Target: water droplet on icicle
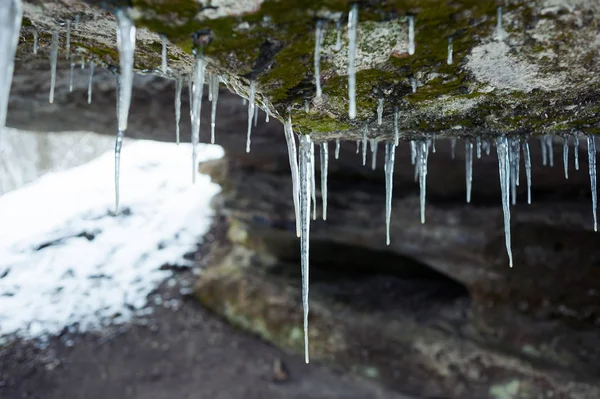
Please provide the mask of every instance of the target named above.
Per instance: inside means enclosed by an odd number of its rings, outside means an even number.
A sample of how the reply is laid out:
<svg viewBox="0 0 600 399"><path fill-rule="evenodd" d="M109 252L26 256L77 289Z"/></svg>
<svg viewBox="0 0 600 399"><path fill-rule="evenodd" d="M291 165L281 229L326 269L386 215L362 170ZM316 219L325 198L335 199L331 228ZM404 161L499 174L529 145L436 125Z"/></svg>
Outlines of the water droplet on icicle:
<svg viewBox="0 0 600 399"><path fill-rule="evenodd" d="M215 74L211 75L212 83L210 88L212 92L211 125L211 144L215 144L215 138L216 116L217 107L219 92L219 87L220 79L219 75ZM256 125L256 121L257 117L255 117L255 127Z"/></svg>
<svg viewBox="0 0 600 399"><path fill-rule="evenodd" d="M320 154L321 176L321 184L322 206L323 207L322 214L322 219L325 220L327 219L327 210L328 188L328 161L329 157L328 152L328 142L322 142L320 148Z"/></svg>
<svg viewBox="0 0 600 399"><path fill-rule="evenodd" d="M505 239L505 243L509 261L509 266L512 267L513 263L511 245L510 220L510 192L509 188L510 174L509 148L508 139L504 136L496 138L496 144L498 156L498 163L500 182L504 220Z"/></svg>
<svg viewBox="0 0 600 399"><path fill-rule="evenodd" d="M174 98L175 104L175 111L176 133L176 142L178 146L180 142L180 129L181 107L181 99L182 87L183 83L181 78L177 78L176 81L175 100Z"/></svg>
<svg viewBox="0 0 600 399"><path fill-rule="evenodd" d="M289 114L287 120L284 124L284 131L287 145L289 162L290 166L292 181L293 196L296 224L296 233L299 238L301 234L300 220L301 221L299 210L299 176L296 145L292 128L291 116Z"/></svg>
<svg viewBox="0 0 600 399"><path fill-rule="evenodd" d="M250 96L248 107L248 124L247 131L246 152L248 153L250 152L251 138L252 123L254 115L255 99L255 83L252 79L250 83L250 87L249 98Z"/></svg>
<svg viewBox="0 0 600 399"><path fill-rule="evenodd" d="M311 162L311 154L312 142L309 135L301 135L299 149L299 189L300 221L300 241L302 284L303 321L304 327L305 363L309 363L309 346L308 323L309 303L308 305L309 285L309 246L310 224L310 212L311 190L312 186L310 181L311 171L315 169Z"/></svg>
<svg viewBox="0 0 600 399"><path fill-rule="evenodd" d="M51 78L49 98L49 103L54 103L54 96L56 80L57 57L58 53L58 32L54 31L52 34L51 50L50 54L51 68Z"/></svg>
<svg viewBox="0 0 600 399"><path fill-rule="evenodd" d="M3 0L0 3L0 135L6 124L7 111L10 95L10 89L12 84L14 65L14 60L19 39L22 16L22 7L21 0ZM33 52L38 50L36 45ZM34 31L34 35L37 35L37 31Z"/></svg>
<svg viewBox="0 0 600 399"><path fill-rule="evenodd" d="M90 63L90 73L88 83L88 90L87 103L91 105L92 100L93 80L95 64L92 60Z"/></svg>
<svg viewBox="0 0 600 399"><path fill-rule="evenodd" d="M412 56L415 52L415 42L414 21L414 16L408 16L409 32L409 42L408 53Z"/></svg>
<svg viewBox="0 0 600 399"><path fill-rule="evenodd" d="M355 3L350 10L348 21L348 36L349 40L348 55L348 85L349 107L349 119L356 119L356 72L355 68L356 48L356 36L358 20L358 7Z"/></svg>
<svg viewBox="0 0 600 399"><path fill-rule="evenodd" d="M315 39L314 62L314 72L316 88L316 97L319 98L322 96L322 92L320 76L320 65L321 51L322 41L323 21L319 20L316 25L315 32Z"/></svg>
<svg viewBox="0 0 600 399"><path fill-rule="evenodd" d="M591 135L587 135L588 158L590 181L592 200L593 220L594 226L594 231L597 231L597 186L596 157L595 136Z"/></svg>
<svg viewBox="0 0 600 399"><path fill-rule="evenodd" d="M385 161L384 168L386 184L386 245L390 245L390 233L391 215L392 203L393 181L393 177L395 158L395 154L396 144L392 142L385 143Z"/></svg>

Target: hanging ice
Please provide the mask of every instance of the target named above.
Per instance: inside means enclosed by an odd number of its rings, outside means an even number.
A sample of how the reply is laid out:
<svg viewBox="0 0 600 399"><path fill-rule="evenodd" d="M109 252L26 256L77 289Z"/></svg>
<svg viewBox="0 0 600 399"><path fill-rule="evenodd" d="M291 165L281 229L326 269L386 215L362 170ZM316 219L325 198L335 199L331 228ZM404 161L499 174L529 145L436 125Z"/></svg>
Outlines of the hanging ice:
<svg viewBox="0 0 600 399"><path fill-rule="evenodd" d="M76 14L74 17L74 28L76 31L79 27L80 19L80 14Z"/></svg>
<svg viewBox="0 0 600 399"><path fill-rule="evenodd" d="M436 137L437 136L433 135L431 140L432 146L432 153L436 153Z"/></svg>
<svg viewBox="0 0 600 399"><path fill-rule="evenodd" d="M547 149L545 141L545 136L542 136L540 139L541 150L542 158L542 166L546 166L547 164L547 160L548 156L547 153Z"/></svg>
<svg viewBox="0 0 600 399"><path fill-rule="evenodd" d="M70 57L70 40L71 26L71 22L72 21L68 20L66 22L66 44L65 42L66 57L64 58L69 59Z"/></svg>
<svg viewBox="0 0 600 399"><path fill-rule="evenodd" d="M348 36L349 40L348 53L348 85L349 107L349 119L356 119L356 75L355 67L356 47L356 36L358 20L358 7L355 3L350 10L348 21Z"/></svg>
<svg viewBox="0 0 600 399"><path fill-rule="evenodd" d="M415 37L414 28L414 16L408 16L409 30L409 42L408 53L412 56L415 52L415 45L414 41Z"/></svg>
<svg viewBox="0 0 600 399"><path fill-rule="evenodd" d="M33 35L33 41L34 39L33 46L33 54L36 55L37 55L38 49L38 33L37 29L34 28Z"/></svg>
<svg viewBox="0 0 600 399"><path fill-rule="evenodd" d="M340 143L340 138L336 139L335 156L336 161L338 158L339 160L339 153L341 144Z"/></svg>
<svg viewBox="0 0 600 399"><path fill-rule="evenodd" d="M246 152L249 153L250 151L251 137L252 121L254 116L255 98L255 84L254 80L251 80L250 85L249 99L248 110L248 124L247 131Z"/></svg>
<svg viewBox="0 0 600 399"><path fill-rule="evenodd" d="M118 128L115 143L115 149L114 153L115 159L114 183L115 187L115 215L118 215L119 211L120 197L120 156L122 147L122 143L124 136L124 131ZM117 75L117 91L120 93L122 90L122 79L120 75ZM117 115L120 115L121 104L120 97L118 94L116 104Z"/></svg>
<svg viewBox="0 0 600 399"><path fill-rule="evenodd" d="M94 69L95 65L93 61L91 61L90 64L90 72L88 84L88 94L87 103L91 105L92 99L93 79L94 73Z"/></svg>
<svg viewBox="0 0 600 399"><path fill-rule="evenodd" d="M51 66L51 79L49 99L49 103L54 103L54 95L56 79L57 56L58 54L58 32L52 32L52 39L50 56Z"/></svg>
<svg viewBox="0 0 600 399"><path fill-rule="evenodd" d="M320 152L321 178L321 184L322 206L323 208L322 213L322 217L325 221L327 217L327 208L328 184L327 180L328 176L328 143L326 142L321 143Z"/></svg>
<svg viewBox="0 0 600 399"><path fill-rule="evenodd" d="M378 145L378 141L375 139L371 139L370 141L372 156L372 170L375 170L376 168L377 153Z"/></svg>
<svg viewBox="0 0 600 399"><path fill-rule="evenodd" d="M258 122L258 112L259 108L257 104L255 102L254 110L254 114L253 123L254 127L256 127Z"/></svg>
<svg viewBox="0 0 600 399"><path fill-rule="evenodd" d="M82 71L85 67L85 57L82 55L80 59L80 68Z"/></svg>
<svg viewBox="0 0 600 399"><path fill-rule="evenodd" d="M72 92L73 90L73 79L75 63L74 59L74 55L71 56L70 64L69 83L69 92Z"/></svg>
<svg viewBox="0 0 600 399"><path fill-rule="evenodd" d="M592 206L594 227L594 231L598 231L597 226L597 190L596 157L595 136L591 134L587 136L588 158L590 180L592 199Z"/></svg>
<svg viewBox="0 0 600 399"><path fill-rule="evenodd" d="M392 142L388 142L385 146L385 163L384 168L386 183L386 245L390 245L390 231L391 215L392 203L393 181L393 177L395 158L395 149L396 145Z"/></svg>
<svg viewBox="0 0 600 399"><path fill-rule="evenodd" d="M416 165L417 157L417 142L413 140L410 141L411 157L411 163L412 165Z"/></svg>
<svg viewBox="0 0 600 399"><path fill-rule="evenodd" d="M399 135L398 116L398 108L397 105L394 109L394 145L397 146L398 146L399 142Z"/></svg>
<svg viewBox="0 0 600 399"><path fill-rule="evenodd" d="M176 140L177 146L180 142L180 129L181 107L181 101L182 85L183 83L181 77L176 79L175 102L175 110L176 132Z"/></svg>
<svg viewBox="0 0 600 399"><path fill-rule="evenodd" d="M453 48L452 37L448 38L448 49L447 60L447 64L449 65L453 64Z"/></svg>
<svg viewBox="0 0 600 399"><path fill-rule="evenodd" d="M497 10L497 25L496 34L498 42L503 40L502 19L502 7L498 7Z"/></svg>
<svg viewBox="0 0 600 399"><path fill-rule="evenodd" d="M481 138L482 137L478 136L476 138L476 147L477 159L479 159L481 158L482 150L482 145Z"/></svg>
<svg viewBox="0 0 600 399"><path fill-rule="evenodd" d="M378 125L382 125L383 111L384 102L384 98L380 98L379 100L378 98L377 117L377 121Z"/></svg>
<svg viewBox="0 0 600 399"><path fill-rule="evenodd" d="M3 0L0 3L0 136L6 124L6 119L14 68L14 61L16 50L18 44L22 17L22 7L21 0ZM34 53L38 49L34 47ZM36 30L34 34L38 35Z"/></svg>
<svg viewBox="0 0 600 399"><path fill-rule="evenodd" d="M469 203L471 202L472 176L473 158L473 144L469 139L465 143L465 158L466 180L466 202Z"/></svg>
<svg viewBox="0 0 600 399"><path fill-rule="evenodd" d="M315 34L315 39L314 62L314 72L316 88L316 97L319 98L322 96L322 91L320 77L320 57L322 42L323 20L318 20L316 25Z"/></svg>
<svg viewBox="0 0 600 399"><path fill-rule="evenodd" d="M192 132L191 136L192 146L192 180L195 184L197 163L196 164L201 124L201 109L203 94L203 90L205 78L205 72L206 66L202 51L201 50L196 52L194 72L194 78L192 94ZM251 116L249 116L249 123L251 123Z"/></svg>
<svg viewBox="0 0 600 399"><path fill-rule="evenodd" d="M573 137L574 135L574 155L575 169L578 170L579 170L579 136L578 132L574 132Z"/></svg>
<svg viewBox="0 0 600 399"><path fill-rule="evenodd" d="M165 35L161 35L162 48L161 55L161 69L163 74L167 74L167 38Z"/></svg>
<svg viewBox="0 0 600 399"><path fill-rule="evenodd" d="M313 211L312 212L312 217L315 221L317 217L317 210L316 212L317 207L316 198L316 187L315 170L316 166L315 157L314 142L311 142L311 146L310 155L312 168L311 169L311 189L312 207Z"/></svg>
<svg viewBox="0 0 600 399"><path fill-rule="evenodd" d="M292 128L291 117L289 114L287 120L284 124L284 131L287 145L289 161L292 179L293 199L296 223L296 233L298 237L300 237L301 229L300 222L301 220L299 212L299 187L298 166L296 146Z"/></svg>
<svg viewBox="0 0 600 399"><path fill-rule="evenodd" d="M509 164L509 177L510 189L512 201L512 205L516 204L517 191L516 187L518 186L519 182L520 143L518 138L508 138Z"/></svg>
<svg viewBox="0 0 600 399"><path fill-rule="evenodd" d="M269 102L267 98L265 101L265 114L266 114L265 118L265 122L268 123L269 121L269 117L270 113Z"/></svg>
<svg viewBox="0 0 600 399"><path fill-rule="evenodd" d="M454 159L455 159L455 150L457 141L456 138L452 138L451 141L451 158Z"/></svg>
<svg viewBox="0 0 600 399"><path fill-rule="evenodd" d="M310 221L311 181L310 183L311 174L314 167L311 163L311 153L312 143L309 135L300 135L299 164L299 192L300 236L302 284L303 317L304 327L305 363L309 363L309 349L308 320L309 306L308 302L309 286L309 247Z"/></svg>
<svg viewBox="0 0 600 399"><path fill-rule="evenodd" d="M426 223L425 222L425 215L426 193L426 180L428 165L429 140L422 140L417 144L418 160L419 181L420 187L420 219L422 224Z"/></svg>
<svg viewBox="0 0 600 399"><path fill-rule="evenodd" d="M568 179L568 136L566 135L562 138L564 139L563 146L563 159L564 167L565 179Z"/></svg>
<svg viewBox="0 0 600 399"><path fill-rule="evenodd" d="M340 51L341 49L341 40L342 22L340 18L337 22L336 20L336 43L334 49L336 51Z"/></svg>
<svg viewBox="0 0 600 399"><path fill-rule="evenodd" d="M416 93L417 87L417 80L415 78L411 78L410 80L411 88L413 93Z"/></svg>
<svg viewBox="0 0 600 399"><path fill-rule="evenodd" d="M528 204L531 204L531 190L532 172L530 152L529 145L528 141L525 141L523 145L523 151L525 167L526 176L527 184L527 190Z"/></svg>
<svg viewBox="0 0 600 399"><path fill-rule="evenodd" d="M211 125L211 144L215 144L215 138L216 116L217 107L219 92L219 83L220 79L218 75L215 74L211 76L213 81L211 86L212 92ZM256 118L255 121L256 124Z"/></svg>
<svg viewBox="0 0 600 399"><path fill-rule="evenodd" d="M367 146L367 125L365 124L363 128L362 135L362 158L363 166L367 165L366 164Z"/></svg>
<svg viewBox="0 0 600 399"><path fill-rule="evenodd" d="M496 144L498 156L498 162L500 182L502 199L502 203L504 218L505 242L509 260L509 266L512 267L513 263L511 245L510 222L510 196L509 185L510 173L509 150L508 139L504 136L496 138Z"/></svg>
<svg viewBox="0 0 600 399"><path fill-rule="evenodd" d="M544 136L547 147L549 165L552 167L554 166L554 160L553 143L553 139L551 135L546 135Z"/></svg>

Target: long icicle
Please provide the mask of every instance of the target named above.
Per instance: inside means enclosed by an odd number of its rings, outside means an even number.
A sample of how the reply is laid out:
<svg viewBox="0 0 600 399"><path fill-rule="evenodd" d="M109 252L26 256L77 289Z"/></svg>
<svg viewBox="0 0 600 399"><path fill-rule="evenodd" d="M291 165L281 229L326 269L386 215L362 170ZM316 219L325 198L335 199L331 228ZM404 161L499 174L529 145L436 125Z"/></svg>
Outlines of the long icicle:
<svg viewBox="0 0 600 399"><path fill-rule="evenodd" d="M396 146L394 142L388 142L385 146L385 164L384 168L386 183L386 245L390 245L390 233L391 215L393 191L393 178L395 158L395 152Z"/></svg>
<svg viewBox="0 0 600 399"><path fill-rule="evenodd" d="M511 246L510 219L510 194L509 185L510 175L509 148L508 139L504 136L496 138L496 143L498 158L498 162L503 211L504 217L505 243L509 261L509 266L513 267L513 262Z"/></svg>
<svg viewBox="0 0 600 399"><path fill-rule="evenodd" d="M10 90L12 83L14 67L14 60L19 39L22 16L22 7L21 0L3 0L0 5L0 137L6 124L7 111L10 95ZM34 49L34 55L37 51L37 40ZM37 30L34 30L34 34L37 38Z"/></svg>
<svg viewBox="0 0 600 399"><path fill-rule="evenodd" d="M87 103L91 105L92 100L93 80L95 64L92 60L90 63L90 71L88 83L88 92Z"/></svg>
<svg viewBox="0 0 600 399"><path fill-rule="evenodd" d="M564 139L563 146L563 159L564 167L565 179L568 179L568 148L569 150L568 143L568 136L564 134L563 141Z"/></svg>
<svg viewBox="0 0 600 399"><path fill-rule="evenodd" d="M592 198L592 207L593 215L594 231L598 231L597 228L597 185L596 162L596 157L595 136L591 134L587 136L588 158L590 181L591 190Z"/></svg>
<svg viewBox="0 0 600 399"><path fill-rule="evenodd" d="M201 108L203 96L203 90L205 78L205 68L206 70L205 60L203 56L202 49L196 53L195 61L193 90L192 101L192 113L193 117L191 138L192 144L192 182L195 183L197 171L197 155L201 126Z"/></svg>
<svg viewBox="0 0 600 399"><path fill-rule="evenodd" d="M320 148L320 155L321 177L321 184L322 206L323 207L322 214L322 219L325 220L327 219L327 211L328 189L328 161L329 157L328 152L328 142L322 142Z"/></svg>
<svg viewBox="0 0 600 399"><path fill-rule="evenodd" d="M348 36L349 40L348 53L348 85L349 107L349 119L356 119L356 72L355 68L356 48L358 16L358 6L354 3L350 11L348 19Z"/></svg>
<svg viewBox="0 0 600 399"><path fill-rule="evenodd" d="M252 123L254 115L254 111L255 103L254 101L255 97L255 84L254 80L251 80L250 85L249 99L248 108L248 124L247 131L246 152L248 153L250 152L251 138Z"/></svg>
<svg viewBox="0 0 600 399"><path fill-rule="evenodd" d="M311 142L310 156L312 168L311 169L311 175L310 179L311 187L312 214L313 220L316 220L317 216L316 189L315 168L316 168L315 155L314 142Z"/></svg>
<svg viewBox="0 0 600 399"><path fill-rule="evenodd" d="M549 166L552 167L554 166L554 160L553 143L553 139L551 135L547 135L545 136L546 140L546 143L548 151L548 156Z"/></svg>
<svg viewBox="0 0 600 399"><path fill-rule="evenodd" d="M466 140L465 145L465 160L466 182L466 202L469 203L471 202L472 182L473 154L473 144L470 140Z"/></svg>
<svg viewBox="0 0 600 399"><path fill-rule="evenodd" d="M304 328L305 362L309 363L309 345L308 322L309 305L308 301L309 289L309 246L310 224L311 183L310 181L311 173L314 168L311 162L311 151L312 143L309 135L300 135L299 166L299 189L300 221L301 230L300 235L302 286L303 320Z"/></svg>
<svg viewBox="0 0 600 399"><path fill-rule="evenodd" d="M212 77L212 83L211 88L212 92L211 125L211 144L215 144L215 138L216 116L217 107L219 92L219 87L220 79L219 75L214 74Z"/></svg>
<svg viewBox="0 0 600 399"><path fill-rule="evenodd" d="M579 171L579 134L577 131L573 133L574 139L574 161L575 169Z"/></svg>
<svg viewBox="0 0 600 399"><path fill-rule="evenodd" d="M175 100L174 98L175 104L175 111L176 133L176 144L179 145L180 141L180 130L181 108L181 101L182 89L183 83L182 78L177 78L176 81Z"/></svg>
<svg viewBox="0 0 600 399"><path fill-rule="evenodd" d="M529 144L526 139L523 145L523 151L525 166L526 177L527 183L527 192L528 204L531 204L531 190L532 174L532 170L530 153Z"/></svg>
<svg viewBox="0 0 600 399"><path fill-rule="evenodd" d="M301 235L301 220L299 212L299 180L298 162L296 146L292 126L291 117L289 114L287 120L284 124L284 131L287 145L289 162L290 166L292 180L293 200L295 213L296 227L296 233L299 238Z"/></svg>
<svg viewBox="0 0 600 399"><path fill-rule="evenodd" d="M547 164L547 160L548 156L547 151L547 147L545 141L545 136L543 136L541 137L540 138L541 151L542 157L542 166L546 166Z"/></svg>
<svg viewBox="0 0 600 399"><path fill-rule="evenodd" d="M420 219L422 224L426 223L425 222L425 216L426 194L426 178L428 170L428 162L429 144L429 140L421 140L418 144L417 153L418 151L419 172L420 194Z"/></svg>
<svg viewBox="0 0 600 399"><path fill-rule="evenodd" d="M54 96L56 80L57 57L58 55L58 40L59 42L58 32L54 31L52 34L52 39L50 56L51 64L51 81L49 99L49 103L54 103Z"/></svg>
<svg viewBox="0 0 600 399"><path fill-rule="evenodd" d="M115 146L115 214L119 214L119 192L120 170L120 156L122 141L127 129L128 119L133 82L133 70L135 46L136 34L136 29L132 21L123 9L116 9L116 16L118 25L117 30L117 45L119 53L120 74L118 81L117 111L118 129Z"/></svg>
<svg viewBox="0 0 600 399"><path fill-rule="evenodd" d="M519 162L520 143L518 138L509 138L508 141L509 161L510 167L509 174L509 178L511 193L512 205L516 205L517 194Z"/></svg>
<svg viewBox="0 0 600 399"><path fill-rule="evenodd" d="M336 161L338 158L339 160L340 145L341 147L340 138L336 139L335 156Z"/></svg>
<svg viewBox="0 0 600 399"><path fill-rule="evenodd" d="M316 24L315 33L315 39L314 62L314 72L316 88L316 97L321 99L322 93L320 74L320 67L321 51L322 43L323 21L319 19Z"/></svg>

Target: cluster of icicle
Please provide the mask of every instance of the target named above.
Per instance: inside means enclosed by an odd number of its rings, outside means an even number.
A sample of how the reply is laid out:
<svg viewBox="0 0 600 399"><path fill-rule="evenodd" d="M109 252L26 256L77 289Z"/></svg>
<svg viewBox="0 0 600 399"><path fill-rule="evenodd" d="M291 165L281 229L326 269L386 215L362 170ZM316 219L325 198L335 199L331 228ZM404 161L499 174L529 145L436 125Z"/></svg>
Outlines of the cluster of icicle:
<svg viewBox="0 0 600 399"><path fill-rule="evenodd" d="M309 134L300 134L297 148L289 111L284 123L293 187L292 193L296 222L296 234L300 238L305 352L305 361L309 362L308 339L309 243L310 220L317 217L315 170L315 145ZM473 155L474 148L479 159L484 151L488 156L493 143L496 147L503 208L506 244L510 267L513 263L510 234L510 206L516 204L516 188L519 184L521 153L524 161L527 189L527 203L531 203L531 165L529 143L524 138L500 136L492 143L478 138L465 140L466 201L471 202ZM136 29L125 8L115 11L117 23L117 43L119 54L120 69L117 79L117 131L115 147L115 213L119 210L120 148L126 131L132 92ZM4 127L14 64L14 58L18 42L22 15L21 0L8 0L0 3L0 134ZM216 113L220 82L226 82L217 74L206 74L206 64L201 47L195 50L195 62L189 80L193 172L191 181L195 181L197 152L200 135L201 110L204 84L208 82L208 98L211 103L211 143L215 142ZM425 223L426 183L429 152L435 153L435 137L428 137L423 139L410 141L411 159L420 188L420 221ZM399 143L398 110L396 106L393 113L394 139L385 143L385 158L384 167L386 190L385 207L386 244L390 245L390 229L395 151ZM356 71L355 67L358 18L358 7L354 4L348 13L348 85L349 119L356 119ZM592 198L594 230L597 230L596 155L594 135L587 138L589 169ZM258 111L255 80L251 80L249 85L246 151L250 151L252 127L257 125ZM323 221L327 218L327 182L329 155L328 143L320 143L322 214ZM320 77L320 57L324 24L321 20L316 24L314 61L316 96L321 97L323 93ZM378 140L369 137L367 124L362 127L362 139L357 142L357 154L362 144L362 163L366 166L367 148L370 144L372 156L371 168L375 169ZM56 30L52 35L50 54L51 82L49 101L53 103L59 42L59 36ZM179 143L183 78L177 76L175 94L176 141ZM553 166L552 136L543 136L541 140L543 164ZM75 60L70 48L71 21L66 21L66 58L71 60L69 90L72 91ZM408 54L415 54L415 17L408 15ZM162 36L162 55L161 70L164 76L168 74L167 55L167 38ZM563 146L564 174L568 179L568 137L564 136ZM497 8L497 40L503 40L502 8ZM377 106L377 125L383 124L384 98L379 98ZM579 169L578 149L580 134L574 134L574 166ZM90 61L90 75L88 87L88 103L91 102L94 63ZM341 19L337 24L336 48L341 50ZM453 64L453 44L449 37L447 63ZM335 159L339 157L341 143L338 138L335 143ZM267 123L270 113L268 100L263 100ZM34 54L38 51L37 32L34 31ZM452 158L457 139L451 139ZM418 87L414 78L411 82L413 93ZM76 30L80 19L75 18L73 26ZM307 100L304 105L308 113L309 104ZM82 57L81 64L83 69L85 61Z"/></svg>

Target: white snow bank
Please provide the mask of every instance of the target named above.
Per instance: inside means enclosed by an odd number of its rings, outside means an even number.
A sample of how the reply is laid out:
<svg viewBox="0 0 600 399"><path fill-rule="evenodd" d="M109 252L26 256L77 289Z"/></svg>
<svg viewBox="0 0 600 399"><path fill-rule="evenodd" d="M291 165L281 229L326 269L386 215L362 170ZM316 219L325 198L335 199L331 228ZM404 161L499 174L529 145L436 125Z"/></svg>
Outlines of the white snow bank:
<svg viewBox="0 0 600 399"><path fill-rule="evenodd" d="M192 186L190 177L191 146L139 141L123 148L121 168L121 199L123 214L118 217L110 216L114 205L114 155L110 152L87 164L67 171L49 174L29 185L0 197L0 337L13 333L28 338L57 333L67 326L78 324L80 331L99 329L117 316L118 321L126 321L135 310L145 306L147 296L170 272L158 270L164 264L191 265L182 256L193 251L210 226L212 213L208 202L221 189L205 176L199 175L196 184ZM199 161L222 157L223 151L219 146L201 145Z"/></svg>

